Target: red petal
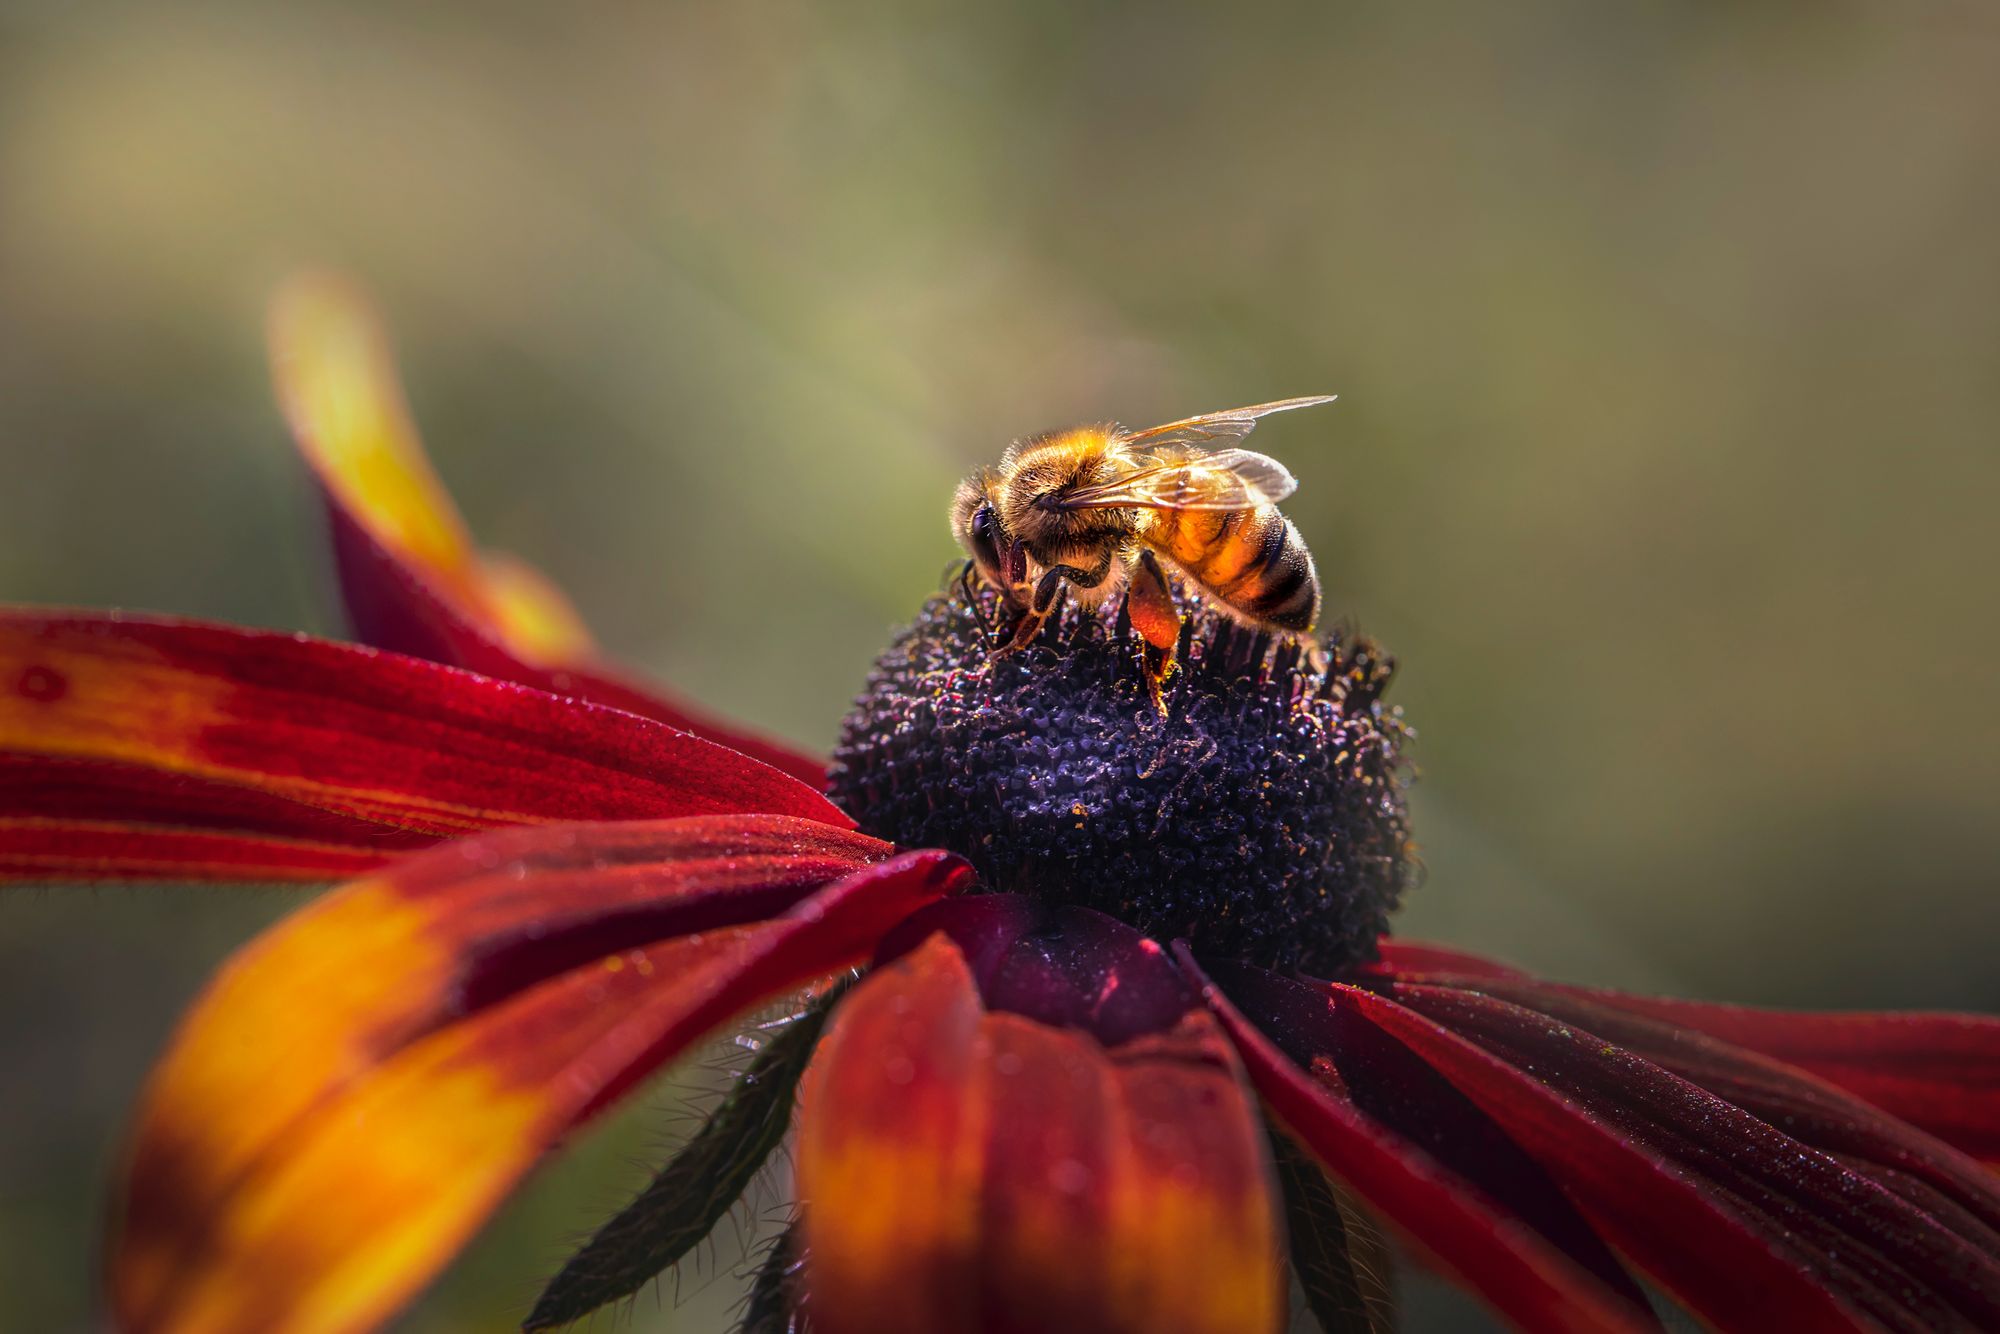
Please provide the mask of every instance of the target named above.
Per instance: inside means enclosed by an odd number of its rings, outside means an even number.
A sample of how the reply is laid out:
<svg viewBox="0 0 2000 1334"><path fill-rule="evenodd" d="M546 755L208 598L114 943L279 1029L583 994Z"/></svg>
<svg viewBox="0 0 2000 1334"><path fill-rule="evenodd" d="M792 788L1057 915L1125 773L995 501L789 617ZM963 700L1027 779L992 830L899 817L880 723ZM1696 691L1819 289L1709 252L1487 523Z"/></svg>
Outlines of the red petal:
<svg viewBox="0 0 2000 1334"><path fill-rule="evenodd" d="M125 823L66 820L34 821L0 817L0 881L69 882L130 880L224 882L323 882L357 874L380 864L385 858L361 850L288 839L179 830L156 830Z"/></svg>
<svg viewBox="0 0 2000 1334"><path fill-rule="evenodd" d="M1935 1012L1858 1012L1802 1013L1664 999L1536 982L1536 994L1570 996L1698 1031L1811 1072L1986 1163L2000 1165L2000 1018Z"/></svg>
<svg viewBox="0 0 2000 1334"><path fill-rule="evenodd" d="M336 565L355 632L365 643L641 714L744 752L818 788L824 784L824 762L781 745L715 723L654 692L603 671L581 620L549 579L513 557L479 553L445 489L430 468L403 397L385 335L363 299L343 283L323 276L303 276L286 287L273 305L270 343L278 392L299 447L314 470L330 512Z"/></svg>
<svg viewBox="0 0 2000 1334"><path fill-rule="evenodd" d="M1477 1101L1560 1180L1604 1235L1698 1314L1724 1328L1885 1327L1918 1330L1958 1323L2000 1322L2000 1259L1956 1234L1897 1194L1743 1111L1592 1034L1485 996L1441 987L1397 983L1393 1000L1351 987L1333 987L1335 1003L1352 1007L1422 1056Z"/></svg>
<svg viewBox="0 0 2000 1334"><path fill-rule="evenodd" d="M1968 1237L2000 1253L2000 1182L1970 1157L1865 1101L1795 1067L1731 1045L1697 1031L1621 1010L1574 990L1526 980L1482 980L1470 988L1586 1029L1750 1112L1798 1140L1822 1150L1902 1191L1908 1182L1922 1182L1924 1194L1939 1209L1944 1200L1980 1221Z"/></svg>
<svg viewBox="0 0 2000 1334"><path fill-rule="evenodd" d="M1943 1012L1797 1012L1649 997L1545 981L1477 956L1450 949L1383 938L1381 961L1367 975L1489 990L1484 979L1508 979L1520 985L1505 992L1512 1000L1546 1010L1540 999L1564 998L1657 1019L1681 1029L1695 1030L1815 1074L1989 1164L2000 1164L2000 1018Z"/></svg>
<svg viewBox="0 0 2000 1334"><path fill-rule="evenodd" d="M1449 947L1385 936L1379 940L1379 961L1367 970L1372 973L1400 976L1440 973L1468 977L1520 978L1528 975L1512 966Z"/></svg>
<svg viewBox="0 0 2000 1334"><path fill-rule="evenodd" d="M166 776L155 770L100 762L0 753L0 881L155 879L217 881L327 881L363 872L407 851L431 845L435 836L319 810L250 789Z"/></svg>
<svg viewBox="0 0 2000 1334"><path fill-rule="evenodd" d="M1203 995L1243 1058L1251 1080L1275 1116L1322 1164L1450 1274L1523 1329L1593 1331L1646 1329L1656 1326L1650 1312L1625 1283L1593 1273L1468 1179L1444 1166L1434 1155L1362 1110L1350 1089L1329 1066L1309 1075L1204 976L1184 948L1175 948L1182 965L1202 981Z"/></svg>
<svg viewBox="0 0 2000 1334"><path fill-rule="evenodd" d="M1194 1014L1181 1027L1107 1048L1083 1032L982 1008L970 969L955 944L935 936L907 956L878 970L837 1010L802 1091L799 1177L807 1238L809 1307L816 1329L842 1331L1250 1331L1275 1329L1282 1313L1275 1217L1256 1117L1226 1044L1205 1016Z"/></svg>
<svg viewBox="0 0 2000 1334"><path fill-rule="evenodd" d="M394 655L306 638L167 619L12 611L0 617L0 857L60 856L76 874L118 874L140 864L184 865L189 843L154 836L201 832L251 879L297 867L303 851L286 849L283 840L351 849L374 860L420 841L511 823L749 812L791 814L845 826L850 823L817 791L720 746L628 714Z"/></svg>
<svg viewBox="0 0 2000 1334"><path fill-rule="evenodd" d="M963 867L943 853L914 853L854 872L807 898L804 884L881 847L807 821L719 819L631 828L513 831L443 848L323 899L255 942L224 970L184 1024L145 1095L112 1275L121 1327L149 1331L351 1330L373 1326L437 1270L549 1145L719 1023L760 1000L864 957L884 930L917 907L963 884ZM575 945L605 946L621 936L623 948L574 967ZM768 913L789 900L784 917L741 926Z"/></svg>

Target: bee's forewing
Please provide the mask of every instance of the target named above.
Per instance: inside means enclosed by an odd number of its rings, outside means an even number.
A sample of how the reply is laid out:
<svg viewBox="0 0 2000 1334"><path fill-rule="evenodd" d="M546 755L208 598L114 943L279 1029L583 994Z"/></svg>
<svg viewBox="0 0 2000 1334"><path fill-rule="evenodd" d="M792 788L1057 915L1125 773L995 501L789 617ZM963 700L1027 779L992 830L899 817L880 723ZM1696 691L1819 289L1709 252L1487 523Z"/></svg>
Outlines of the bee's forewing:
<svg viewBox="0 0 2000 1334"><path fill-rule="evenodd" d="M1332 402L1336 395L1291 398L1252 406L1215 411L1127 434L1123 439L1126 445L1143 451L1177 445L1212 448L1242 440L1253 430L1260 419L1268 415Z"/></svg>

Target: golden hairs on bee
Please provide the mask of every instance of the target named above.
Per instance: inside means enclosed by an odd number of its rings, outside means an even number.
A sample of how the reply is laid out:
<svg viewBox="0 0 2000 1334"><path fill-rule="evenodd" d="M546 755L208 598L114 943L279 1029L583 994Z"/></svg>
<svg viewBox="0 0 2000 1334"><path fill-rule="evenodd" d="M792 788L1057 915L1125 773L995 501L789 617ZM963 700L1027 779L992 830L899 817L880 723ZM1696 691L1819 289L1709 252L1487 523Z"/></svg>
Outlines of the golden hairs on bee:
<svg viewBox="0 0 2000 1334"><path fill-rule="evenodd" d="M1148 676L1156 705L1172 672L1181 623L1166 571L1173 570L1217 608L1247 624L1295 634L1311 630L1320 608L1320 592L1312 558L1298 531L1276 506L1296 489L1296 479L1279 461L1237 446L1266 415L1330 402L1320 395L1214 412L1131 433L1110 424L1072 428L1020 440L998 462L962 482L954 498L951 524L977 575L999 592L1010 616L994 652L1013 652L1031 642L1065 588L1088 605L1125 588L1131 620L1148 646Z"/></svg>

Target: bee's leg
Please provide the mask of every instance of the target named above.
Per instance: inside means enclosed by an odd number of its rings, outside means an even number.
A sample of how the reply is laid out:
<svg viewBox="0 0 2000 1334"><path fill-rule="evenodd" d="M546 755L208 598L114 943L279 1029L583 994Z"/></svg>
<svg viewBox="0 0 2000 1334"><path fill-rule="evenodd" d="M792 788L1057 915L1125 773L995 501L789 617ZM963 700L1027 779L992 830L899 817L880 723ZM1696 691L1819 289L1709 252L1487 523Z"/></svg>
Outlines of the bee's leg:
<svg viewBox="0 0 2000 1334"><path fill-rule="evenodd" d="M1142 551L1128 585L1127 610L1130 621L1143 639L1148 689L1155 707L1164 718L1168 712L1164 697L1164 686L1177 670L1176 653L1182 625L1182 616L1174 600L1166 575L1151 551Z"/></svg>
<svg viewBox="0 0 2000 1334"><path fill-rule="evenodd" d="M1051 567L1038 582L1031 605L1024 610L1004 642L997 645L992 651L992 656L999 657L1019 651L1031 643L1054 609L1063 585L1061 570L1065 567Z"/></svg>
<svg viewBox="0 0 2000 1334"><path fill-rule="evenodd" d="M1036 615L1028 604L1019 599L1014 590L1003 590L998 617L987 639L992 656L1000 656L1023 647L1039 627L1043 618Z"/></svg>
<svg viewBox="0 0 2000 1334"><path fill-rule="evenodd" d="M1019 648L1041 622L1032 620L1029 606L1020 598L1020 590L1027 577L1027 555L1025 547L1019 541L1009 541L1003 549L992 543L989 536L988 550L991 568L982 567L981 573L1001 592L1002 618L988 636L989 650L995 657Z"/></svg>
<svg viewBox="0 0 2000 1334"><path fill-rule="evenodd" d="M1051 565L1037 582L1032 602L1009 641L994 651L997 656L1017 651L1030 643L1053 611L1064 585L1071 584L1086 589L1098 587L1108 578L1114 563L1115 552L1109 548L1091 569L1065 564Z"/></svg>
<svg viewBox="0 0 2000 1334"><path fill-rule="evenodd" d="M1014 652L1026 643L1040 623L1026 608L1018 608L1009 603L1006 617L995 625L987 639L990 657L998 657Z"/></svg>
<svg viewBox="0 0 2000 1334"><path fill-rule="evenodd" d="M1053 599L1052 580L1058 579L1080 589L1094 589L1103 584L1110 574L1115 562L1116 551L1108 547L1095 565L1088 570L1068 564L1058 564L1050 566L1037 586L1036 605L1040 606L1046 597Z"/></svg>

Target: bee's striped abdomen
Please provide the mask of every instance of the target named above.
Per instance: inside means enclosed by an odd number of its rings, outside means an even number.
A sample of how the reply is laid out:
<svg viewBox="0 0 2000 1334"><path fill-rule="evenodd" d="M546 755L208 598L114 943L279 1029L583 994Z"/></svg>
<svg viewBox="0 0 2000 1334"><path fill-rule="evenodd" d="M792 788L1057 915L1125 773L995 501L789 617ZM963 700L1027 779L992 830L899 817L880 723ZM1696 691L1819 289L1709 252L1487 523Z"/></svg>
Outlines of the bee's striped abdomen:
<svg viewBox="0 0 2000 1334"><path fill-rule="evenodd" d="M1166 512L1153 541L1213 595L1250 618L1288 630L1305 631L1315 621L1320 603L1316 574L1309 552L1296 528L1273 506L1252 509L1216 511L1183 510Z"/></svg>
<svg viewBox="0 0 2000 1334"><path fill-rule="evenodd" d="M1312 627L1320 607L1320 592L1311 555L1295 525L1274 510L1266 512L1268 526L1267 541L1253 572L1255 578L1246 578L1238 588L1226 594L1230 602L1252 616L1285 629L1304 632Z"/></svg>

